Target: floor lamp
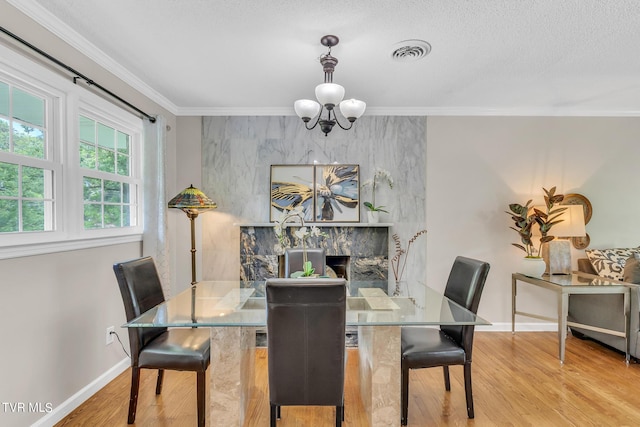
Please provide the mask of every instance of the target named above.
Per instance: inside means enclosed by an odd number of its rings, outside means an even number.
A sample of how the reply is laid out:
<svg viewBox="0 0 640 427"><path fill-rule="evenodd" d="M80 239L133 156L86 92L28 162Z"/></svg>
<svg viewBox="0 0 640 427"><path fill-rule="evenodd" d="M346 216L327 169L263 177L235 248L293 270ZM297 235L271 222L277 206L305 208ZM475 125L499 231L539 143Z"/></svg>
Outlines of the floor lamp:
<svg viewBox="0 0 640 427"><path fill-rule="evenodd" d="M213 201L200 190L191 185L185 189L168 202L168 208L177 208L186 213L191 223L191 256L192 278L191 285L196 284L196 265L195 220L201 212L216 208L217 206Z"/></svg>

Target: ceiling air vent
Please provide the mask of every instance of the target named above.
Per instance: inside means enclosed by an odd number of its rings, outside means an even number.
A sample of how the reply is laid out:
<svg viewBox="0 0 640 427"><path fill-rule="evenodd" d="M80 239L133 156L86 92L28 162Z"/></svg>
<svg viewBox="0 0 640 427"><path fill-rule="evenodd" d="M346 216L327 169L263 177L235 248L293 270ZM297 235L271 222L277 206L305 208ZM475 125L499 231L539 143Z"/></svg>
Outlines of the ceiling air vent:
<svg viewBox="0 0 640 427"><path fill-rule="evenodd" d="M420 60L429 54L431 50L431 45L427 42L423 40L411 39L413 40L407 40L400 42L395 45L391 55L393 60L401 62L410 62Z"/></svg>

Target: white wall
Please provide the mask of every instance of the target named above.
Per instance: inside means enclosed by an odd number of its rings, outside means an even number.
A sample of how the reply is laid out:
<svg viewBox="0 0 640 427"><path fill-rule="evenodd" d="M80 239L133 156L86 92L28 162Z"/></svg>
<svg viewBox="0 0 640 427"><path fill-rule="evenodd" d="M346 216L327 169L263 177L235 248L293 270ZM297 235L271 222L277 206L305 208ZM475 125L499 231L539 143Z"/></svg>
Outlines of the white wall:
<svg viewBox="0 0 640 427"><path fill-rule="evenodd" d="M559 193L579 193L585 195L593 204L593 217L587 226L592 248L640 246L640 228L636 226L640 213L640 175L637 170L640 159L640 118L480 117L429 117L427 123L427 225L428 231L427 276L430 287L443 287L453 258L459 254L486 260L491 263L491 269L478 313L498 326L510 330L511 288L510 276L523 253L510 244L518 240L516 233L509 229L508 204L533 199L535 204L543 204L543 188L557 187ZM556 315L555 295L536 288L534 292L519 291L519 300L525 303L524 309L550 316ZM584 257L584 251L574 251L573 259ZM519 318L519 322L536 322L532 319Z"/></svg>

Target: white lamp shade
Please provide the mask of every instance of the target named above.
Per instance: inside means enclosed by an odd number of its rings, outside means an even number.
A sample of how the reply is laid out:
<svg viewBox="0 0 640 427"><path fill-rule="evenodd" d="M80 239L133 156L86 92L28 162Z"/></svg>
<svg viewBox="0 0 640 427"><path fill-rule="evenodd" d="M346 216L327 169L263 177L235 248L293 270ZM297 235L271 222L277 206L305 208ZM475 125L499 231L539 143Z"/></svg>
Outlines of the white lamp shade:
<svg viewBox="0 0 640 427"><path fill-rule="evenodd" d="M315 93L317 98L321 105L326 106L327 104L336 105L340 104L340 103L344 97L345 89L340 85L332 83L323 83L315 87Z"/></svg>
<svg viewBox="0 0 640 427"><path fill-rule="evenodd" d="M319 113L321 107L316 101L305 99L295 101L294 105L294 109L297 115L301 118L306 118L310 119L314 117Z"/></svg>
<svg viewBox="0 0 640 427"><path fill-rule="evenodd" d="M586 230L584 218L584 211L582 205L563 205L560 207L567 208L558 219L562 219L563 221L553 226L551 230L551 234L558 237L577 237L586 235Z"/></svg>
<svg viewBox="0 0 640 427"><path fill-rule="evenodd" d="M366 103L362 101L354 99L349 99L341 102L339 106L341 111L342 115L348 119L356 119L360 118L363 114L366 108Z"/></svg>

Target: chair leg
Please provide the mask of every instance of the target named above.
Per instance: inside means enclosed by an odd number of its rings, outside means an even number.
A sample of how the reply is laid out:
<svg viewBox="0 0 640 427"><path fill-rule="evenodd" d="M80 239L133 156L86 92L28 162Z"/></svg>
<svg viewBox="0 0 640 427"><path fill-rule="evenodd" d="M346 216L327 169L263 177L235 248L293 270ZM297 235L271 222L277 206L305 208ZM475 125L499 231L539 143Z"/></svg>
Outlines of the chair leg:
<svg viewBox="0 0 640 427"><path fill-rule="evenodd" d="M133 424L135 421L137 405L138 394L140 378L140 369L137 367L131 367L132 371L131 386L129 406L128 419L128 424Z"/></svg>
<svg viewBox="0 0 640 427"><path fill-rule="evenodd" d="M156 388L156 392L155 390L156 395L157 395L161 394L163 382L164 375L164 371L163 369L159 369L158 372Z"/></svg>
<svg viewBox="0 0 640 427"><path fill-rule="evenodd" d="M276 410L276 417L277 419L281 419L281 406L279 405L277 405Z"/></svg>
<svg viewBox="0 0 640 427"><path fill-rule="evenodd" d="M471 368L471 364L472 363L468 362L464 364L464 374L465 388L466 400L467 406L468 418L473 419L474 417L474 411L472 391Z"/></svg>
<svg viewBox="0 0 640 427"><path fill-rule="evenodd" d="M276 427L276 422L277 414L279 410L279 407L276 405L272 403L271 405L270 403L270 427Z"/></svg>
<svg viewBox="0 0 640 427"><path fill-rule="evenodd" d="M450 391L450 382L449 367L445 365L443 368L444 377L445 389L446 391Z"/></svg>
<svg viewBox="0 0 640 427"><path fill-rule="evenodd" d="M409 369L402 365L401 386L401 425L407 425L408 419L408 408L409 374Z"/></svg>
<svg viewBox="0 0 640 427"><path fill-rule="evenodd" d="M205 394L206 386L206 371L197 371L197 409L198 427L205 427L206 419L205 421L206 413L206 398Z"/></svg>
<svg viewBox="0 0 640 427"><path fill-rule="evenodd" d="M336 423L336 427L340 427L342 425L344 410L344 406L340 405L342 406L336 406L336 420L335 418Z"/></svg>

